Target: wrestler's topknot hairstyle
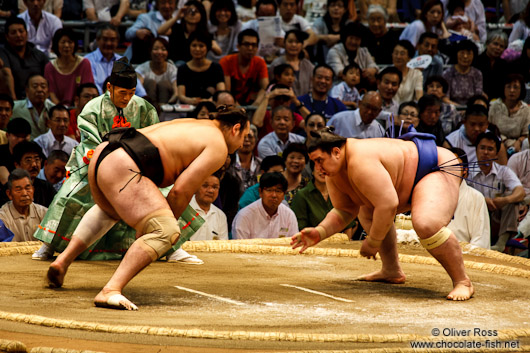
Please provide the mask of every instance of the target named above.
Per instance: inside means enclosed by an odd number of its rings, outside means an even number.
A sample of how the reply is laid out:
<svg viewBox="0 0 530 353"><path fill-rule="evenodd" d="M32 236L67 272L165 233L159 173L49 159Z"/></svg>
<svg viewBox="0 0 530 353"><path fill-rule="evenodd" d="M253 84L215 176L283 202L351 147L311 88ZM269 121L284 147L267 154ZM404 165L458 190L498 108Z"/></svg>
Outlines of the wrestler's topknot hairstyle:
<svg viewBox="0 0 530 353"><path fill-rule="evenodd" d="M217 107L218 113L214 115L210 115L210 119L214 119L220 121L222 127L228 127L230 128L235 125L239 123L241 126L241 132L245 128L249 120L246 110L242 108L228 107L224 105L220 105L222 106Z"/></svg>
<svg viewBox="0 0 530 353"><path fill-rule="evenodd" d="M319 149L326 153L330 154L334 147L342 148L346 142L346 138L336 134L333 131L335 130L334 126L328 126L316 131L310 131L312 138L308 147L308 152L311 153Z"/></svg>

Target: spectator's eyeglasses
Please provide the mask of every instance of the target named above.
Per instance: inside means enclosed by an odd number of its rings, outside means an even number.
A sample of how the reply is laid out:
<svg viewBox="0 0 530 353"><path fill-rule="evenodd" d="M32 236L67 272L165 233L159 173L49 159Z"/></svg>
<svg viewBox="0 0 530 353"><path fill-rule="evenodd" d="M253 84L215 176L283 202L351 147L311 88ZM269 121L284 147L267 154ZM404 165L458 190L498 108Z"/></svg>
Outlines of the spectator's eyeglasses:
<svg viewBox="0 0 530 353"><path fill-rule="evenodd" d="M243 42L242 41L241 46L244 46L250 48L256 48L258 47L258 43L251 43L247 42Z"/></svg>

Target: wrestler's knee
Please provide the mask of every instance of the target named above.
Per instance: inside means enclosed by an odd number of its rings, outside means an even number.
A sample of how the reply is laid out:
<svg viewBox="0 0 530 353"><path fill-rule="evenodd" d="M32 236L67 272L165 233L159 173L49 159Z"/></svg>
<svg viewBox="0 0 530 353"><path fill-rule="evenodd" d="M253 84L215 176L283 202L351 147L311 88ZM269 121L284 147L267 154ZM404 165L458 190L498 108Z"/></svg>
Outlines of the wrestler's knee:
<svg viewBox="0 0 530 353"><path fill-rule="evenodd" d="M141 244L150 248L156 252L158 258L166 253L178 240L180 233L180 229L178 223L178 221L170 210L160 210L155 212L154 212L143 219L140 230L143 235L138 240Z"/></svg>
<svg viewBox="0 0 530 353"><path fill-rule="evenodd" d="M412 216L412 224L415 231L419 238L422 239L428 238L437 232L443 227L447 225L442 222L438 219L433 218L428 216L414 217L414 213Z"/></svg>
<svg viewBox="0 0 530 353"><path fill-rule="evenodd" d="M448 240L452 233L452 231L448 228L444 226L431 236L427 238L420 238L420 242L425 249L430 250L437 248L442 245Z"/></svg>

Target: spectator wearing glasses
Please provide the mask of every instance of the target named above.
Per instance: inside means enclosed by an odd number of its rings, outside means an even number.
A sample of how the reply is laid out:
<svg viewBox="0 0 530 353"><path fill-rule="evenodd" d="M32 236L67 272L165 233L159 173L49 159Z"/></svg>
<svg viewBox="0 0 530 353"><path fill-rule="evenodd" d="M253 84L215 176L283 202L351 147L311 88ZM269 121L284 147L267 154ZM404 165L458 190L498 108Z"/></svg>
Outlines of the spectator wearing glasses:
<svg viewBox="0 0 530 353"><path fill-rule="evenodd" d="M274 173L266 173L260 178L259 189L260 199L240 210L234 219L232 229L233 239L271 238L288 237L297 233L298 229L298 224L295 213L287 206L282 204L287 188L287 181L282 174L276 172Z"/></svg>
<svg viewBox="0 0 530 353"><path fill-rule="evenodd" d="M257 144L257 138L258 132L256 126L252 125L251 124L249 134L244 138L243 145L238 149L234 155L234 159L227 171L227 172L240 179L241 191L241 196L246 189L257 183L257 179L260 169L261 159L253 154L254 150Z"/></svg>
<svg viewBox="0 0 530 353"><path fill-rule="evenodd" d="M65 152L70 156L73 150L79 143L75 140L65 135L67 134L70 120L68 109L61 105L56 105L50 109L49 113L50 117L46 123L49 128L48 132L39 136L34 140L42 149L45 156L48 157L51 152L55 150L61 150Z"/></svg>

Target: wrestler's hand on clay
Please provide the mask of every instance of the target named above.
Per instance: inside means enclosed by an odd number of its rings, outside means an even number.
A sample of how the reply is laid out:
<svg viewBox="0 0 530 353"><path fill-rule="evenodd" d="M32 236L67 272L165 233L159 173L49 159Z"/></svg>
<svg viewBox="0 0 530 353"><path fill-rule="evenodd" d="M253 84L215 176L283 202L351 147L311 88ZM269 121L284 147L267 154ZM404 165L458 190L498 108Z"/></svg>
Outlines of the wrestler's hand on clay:
<svg viewBox="0 0 530 353"><path fill-rule="evenodd" d="M291 238L291 242L290 244L294 250L295 248L302 247L299 253L303 253L307 248L316 244L321 241L319 231L315 228L304 228L302 231L296 234Z"/></svg>
<svg viewBox="0 0 530 353"><path fill-rule="evenodd" d="M363 241L360 251L361 256L368 258L368 259L372 258L376 261L376 255L379 251L379 247L375 247L373 246L367 236L367 238Z"/></svg>

